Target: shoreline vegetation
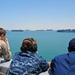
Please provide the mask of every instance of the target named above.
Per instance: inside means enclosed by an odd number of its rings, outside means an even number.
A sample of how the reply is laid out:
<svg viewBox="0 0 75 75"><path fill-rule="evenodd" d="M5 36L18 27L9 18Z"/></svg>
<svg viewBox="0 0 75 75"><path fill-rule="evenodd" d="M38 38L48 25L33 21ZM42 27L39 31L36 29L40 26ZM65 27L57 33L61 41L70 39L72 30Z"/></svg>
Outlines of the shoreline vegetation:
<svg viewBox="0 0 75 75"><path fill-rule="evenodd" d="M14 30L10 30L12 32L17 32L30 31L50 31L63 32L69 32L67 33L73 32L74 34L75 30L75 29L66 29L54 30L50 29L42 30L44 29L38 30L27 30L29 29L25 30L20 29L16 29ZM8 31L9 31L9 30L5 30Z"/></svg>

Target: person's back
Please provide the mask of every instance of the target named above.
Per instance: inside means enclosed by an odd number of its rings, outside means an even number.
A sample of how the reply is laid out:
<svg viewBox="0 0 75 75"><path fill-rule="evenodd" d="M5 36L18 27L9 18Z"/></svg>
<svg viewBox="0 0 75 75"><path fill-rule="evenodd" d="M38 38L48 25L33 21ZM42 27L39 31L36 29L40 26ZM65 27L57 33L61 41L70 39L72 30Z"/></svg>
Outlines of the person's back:
<svg viewBox="0 0 75 75"><path fill-rule="evenodd" d="M51 69L53 73L53 75L75 75L75 52L71 52L66 54L60 55L58 56L53 59L51 65L52 65L51 68L53 69Z"/></svg>
<svg viewBox="0 0 75 75"><path fill-rule="evenodd" d="M29 38L24 40L23 41L21 48L21 52L16 53L11 63L8 75L38 75L42 72L47 71L47 70L49 66L47 62L41 57L39 57L36 53L37 49L37 45L35 40L33 38Z"/></svg>
<svg viewBox="0 0 75 75"><path fill-rule="evenodd" d="M69 42L69 48L68 46L69 53L60 55L55 57L52 61L51 64L51 70L53 75L75 75L75 38L73 39Z"/></svg>

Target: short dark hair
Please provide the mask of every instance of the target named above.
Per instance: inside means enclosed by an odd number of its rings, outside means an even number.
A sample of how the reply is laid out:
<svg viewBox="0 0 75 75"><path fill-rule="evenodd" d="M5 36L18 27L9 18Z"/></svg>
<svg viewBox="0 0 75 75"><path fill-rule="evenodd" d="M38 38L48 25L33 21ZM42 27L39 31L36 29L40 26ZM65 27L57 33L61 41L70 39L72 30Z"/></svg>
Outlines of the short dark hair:
<svg viewBox="0 0 75 75"><path fill-rule="evenodd" d="M69 45L69 47L70 51L75 51L75 38L71 39L73 40L70 40Z"/></svg>
<svg viewBox="0 0 75 75"><path fill-rule="evenodd" d="M37 44L36 40L35 40L32 38L27 38L23 40L22 45L20 48L21 51L24 52L30 51L31 52L36 52L37 50Z"/></svg>
<svg viewBox="0 0 75 75"><path fill-rule="evenodd" d="M6 34L6 30L2 28L0 28L0 37L3 33L4 37Z"/></svg>

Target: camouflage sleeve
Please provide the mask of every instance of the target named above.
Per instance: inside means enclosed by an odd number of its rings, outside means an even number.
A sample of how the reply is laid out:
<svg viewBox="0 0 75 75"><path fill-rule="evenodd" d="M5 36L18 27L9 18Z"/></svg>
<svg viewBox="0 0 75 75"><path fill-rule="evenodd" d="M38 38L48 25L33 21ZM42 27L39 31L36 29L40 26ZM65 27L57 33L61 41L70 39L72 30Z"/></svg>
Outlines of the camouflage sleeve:
<svg viewBox="0 0 75 75"><path fill-rule="evenodd" d="M41 59L40 64L40 66L42 70L42 72L44 72L48 70L49 66L47 62L46 63L46 59L45 61L41 56L40 61Z"/></svg>
<svg viewBox="0 0 75 75"><path fill-rule="evenodd" d="M11 58L11 54L10 50L9 45L4 42L5 41L1 41L2 54L3 55L5 60L10 60Z"/></svg>

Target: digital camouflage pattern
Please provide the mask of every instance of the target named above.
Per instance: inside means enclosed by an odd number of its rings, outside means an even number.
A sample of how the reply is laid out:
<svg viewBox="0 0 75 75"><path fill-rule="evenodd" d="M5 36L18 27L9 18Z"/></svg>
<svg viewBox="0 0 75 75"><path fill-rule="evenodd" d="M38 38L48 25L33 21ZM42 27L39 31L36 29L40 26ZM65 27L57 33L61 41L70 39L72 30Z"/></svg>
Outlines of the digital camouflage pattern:
<svg viewBox="0 0 75 75"><path fill-rule="evenodd" d="M23 53L25 52L20 52L16 53L11 63L9 73L8 75L38 75L42 72L46 71L49 67L47 62L41 57L36 54L32 54L31 52Z"/></svg>

